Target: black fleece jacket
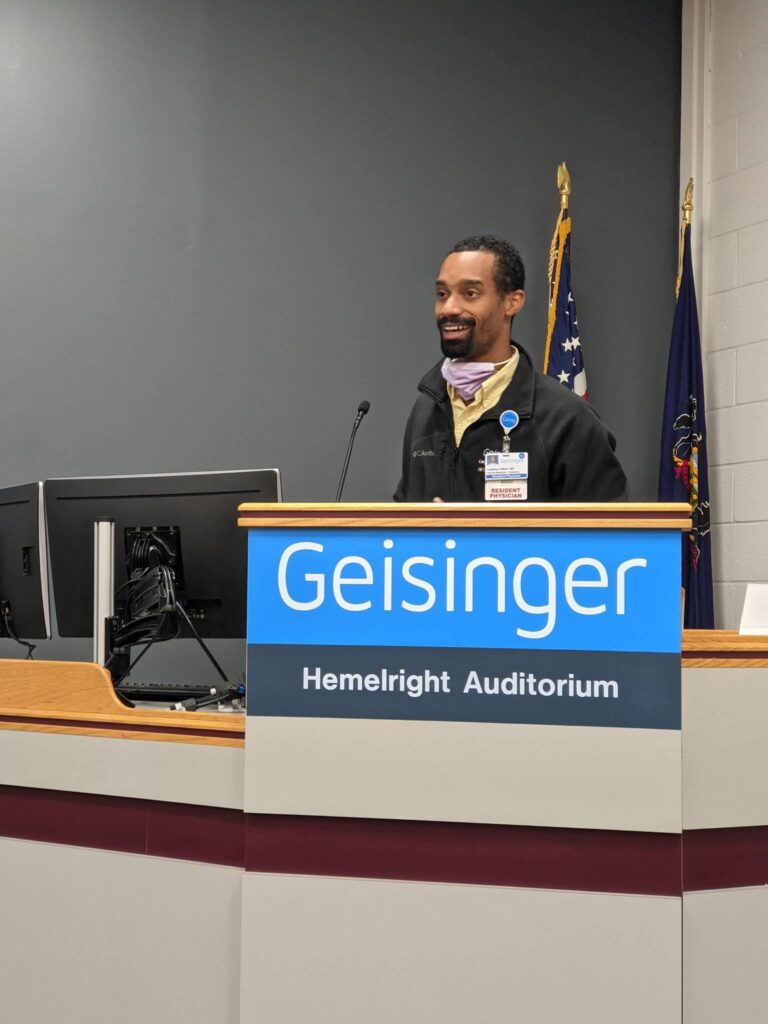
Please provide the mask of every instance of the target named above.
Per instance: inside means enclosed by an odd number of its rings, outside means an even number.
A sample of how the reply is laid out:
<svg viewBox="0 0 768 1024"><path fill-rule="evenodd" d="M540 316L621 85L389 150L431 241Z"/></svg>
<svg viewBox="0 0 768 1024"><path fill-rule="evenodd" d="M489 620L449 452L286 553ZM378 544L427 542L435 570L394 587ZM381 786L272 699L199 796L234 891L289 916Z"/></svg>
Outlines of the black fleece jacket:
<svg viewBox="0 0 768 1024"><path fill-rule="evenodd" d="M521 355L514 376L497 405L487 411L465 431L458 449L455 445L451 404L440 370L442 361L430 370L418 385L419 394L408 421L404 438L402 476L394 496L397 501L430 501L437 496L445 501L484 501L484 452L501 450L503 432L498 419L503 410L515 410L521 419L510 435L512 450L528 452L529 470L527 497L528 502L568 501L607 502L627 500L627 481L615 454L615 440L589 404L559 383L535 370L526 351L514 342Z"/></svg>

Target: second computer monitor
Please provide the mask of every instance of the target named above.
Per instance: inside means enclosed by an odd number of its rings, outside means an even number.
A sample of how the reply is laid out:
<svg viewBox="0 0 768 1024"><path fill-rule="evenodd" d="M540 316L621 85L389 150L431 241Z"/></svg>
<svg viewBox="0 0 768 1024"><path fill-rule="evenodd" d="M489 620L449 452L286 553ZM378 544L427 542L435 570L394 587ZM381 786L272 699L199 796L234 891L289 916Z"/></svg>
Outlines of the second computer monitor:
<svg viewBox="0 0 768 1024"><path fill-rule="evenodd" d="M87 637L93 634L94 521L108 517L115 523L115 587L118 591L126 581L126 558L135 530L151 529L161 536L172 530L180 579L179 598L203 638L244 638L247 546L246 531L236 525L236 507L243 502L269 502L281 500L279 471L272 469L205 473L53 479L45 481L45 499L52 579L59 634L66 637Z"/></svg>
<svg viewBox="0 0 768 1024"><path fill-rule="evenodd" d="M0 489L0 636L24 639L44 639L50 637L48 579L44 508L42 498L43 483L34 483Z"/></svg>

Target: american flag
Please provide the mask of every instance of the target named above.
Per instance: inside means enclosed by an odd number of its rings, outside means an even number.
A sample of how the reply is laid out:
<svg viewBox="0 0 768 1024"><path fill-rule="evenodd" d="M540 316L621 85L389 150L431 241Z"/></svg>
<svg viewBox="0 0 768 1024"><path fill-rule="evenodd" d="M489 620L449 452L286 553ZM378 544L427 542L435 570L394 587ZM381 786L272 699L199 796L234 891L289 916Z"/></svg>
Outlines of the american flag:
<svg viewBox="0 0 768 1024"><path fill-rule="evenodd" d="M567 209L561 211L556 226L550 252L549 275L549 304L548 327L544 361L545 373L555 378L580 397L588 398L586 377L579 334L575 302L570 282L570 249L571 221Z"/></svg>

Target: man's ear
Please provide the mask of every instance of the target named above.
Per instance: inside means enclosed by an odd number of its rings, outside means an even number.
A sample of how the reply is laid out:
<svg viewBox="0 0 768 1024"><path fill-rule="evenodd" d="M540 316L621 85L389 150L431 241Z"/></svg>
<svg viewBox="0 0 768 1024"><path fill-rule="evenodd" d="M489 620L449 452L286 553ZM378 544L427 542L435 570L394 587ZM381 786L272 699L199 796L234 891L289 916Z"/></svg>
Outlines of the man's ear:
<svg viewBox="0 0 768 1024"><path fill-rule="evenodd" d="M511 318L515 316L524 306L526 297L524 290L517 290L509 292L505 296L505 314Z"/></svg>

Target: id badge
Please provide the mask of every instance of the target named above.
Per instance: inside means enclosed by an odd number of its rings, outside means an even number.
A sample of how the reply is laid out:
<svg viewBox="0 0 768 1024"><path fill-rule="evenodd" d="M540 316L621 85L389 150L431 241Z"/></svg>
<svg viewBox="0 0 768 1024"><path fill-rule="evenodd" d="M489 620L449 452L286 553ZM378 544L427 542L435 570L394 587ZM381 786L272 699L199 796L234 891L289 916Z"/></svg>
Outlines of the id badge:
<svg viewBox="0 0 768 1024"><path fill-rule="evenodd" d="M485 483L491 482L528 480L528 452L501 452L485 452Z"/></svg>
<svg viewBox="0 0 768 1024"><path fill-rule="evenodd" d="M522 501L527 499L528 452L502 452L485 452L485 501Z"/></svg>

